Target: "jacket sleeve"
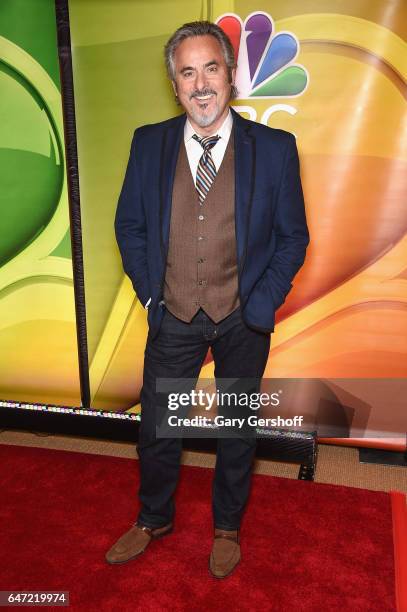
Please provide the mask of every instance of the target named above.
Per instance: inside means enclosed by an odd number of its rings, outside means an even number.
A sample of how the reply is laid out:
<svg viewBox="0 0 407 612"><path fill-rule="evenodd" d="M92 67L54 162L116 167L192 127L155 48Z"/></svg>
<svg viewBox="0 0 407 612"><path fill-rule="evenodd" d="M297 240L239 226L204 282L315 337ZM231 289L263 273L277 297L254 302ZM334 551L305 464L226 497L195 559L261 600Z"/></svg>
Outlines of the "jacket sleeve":
<svg viewBox="0 0 407 612"><path fill-rule="evenodd" d="M261 280L266 282L270 289L274 304L275 310L281 306L292 287L292 282L296 274L303 264L307 247L309 243L309 234L307 226L302 188L300 176L299 161L295 137L289 134L281 180L277 198L276 211L274 219L274 229L276 236L276 247L270 262Z"/></svg>
<svg viewBox="0 0 407 612"><path fill-rule="evenodd" d="M138 129L133 136L127 168L117 207L114 224L116 237L122 260L124 270L132 282L135 291L140 302L145 306L150 296L147 262L147 235L146 220L142 195L140 175L140 152Z"/></svg>

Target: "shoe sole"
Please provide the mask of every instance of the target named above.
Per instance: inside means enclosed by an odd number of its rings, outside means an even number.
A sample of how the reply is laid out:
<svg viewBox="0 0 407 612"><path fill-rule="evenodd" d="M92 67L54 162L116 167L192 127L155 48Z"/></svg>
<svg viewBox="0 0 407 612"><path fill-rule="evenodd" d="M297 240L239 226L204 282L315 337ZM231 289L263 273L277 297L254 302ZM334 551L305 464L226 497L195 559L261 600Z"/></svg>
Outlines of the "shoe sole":
<svg viewBox="0 0 407 612"><path fill-rule="evenodd" d="M109 564L114 565L123 564L135 559L145 552L145 551L152 542L161 538L173 532L173 527L170 528L170 529L162 533L155 536L152 536L151 540L147 543L146 547L139 552L132 556L124 560L118 561L110 561L105 557L106 562Z"/></svg>

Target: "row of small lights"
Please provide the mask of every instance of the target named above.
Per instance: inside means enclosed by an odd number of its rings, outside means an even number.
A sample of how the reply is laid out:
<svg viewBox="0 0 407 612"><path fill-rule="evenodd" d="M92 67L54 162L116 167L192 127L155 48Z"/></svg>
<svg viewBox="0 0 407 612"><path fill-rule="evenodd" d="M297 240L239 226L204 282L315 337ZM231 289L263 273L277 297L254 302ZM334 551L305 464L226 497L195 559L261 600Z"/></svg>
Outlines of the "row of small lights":
<svg viewBox="0 0 407 612"><path fill-rule="evenodd" d="M282 434L287 437L301 439L313 437L312 432L299 432L287 430L279 429L271 429L257 428L257 433L265 434L266 437L277 437Z"/></svg>
<svg viewBox="0 0 407 612"><path fill-rule="evenodd" d="M93 410L77 408L37 404L17 402L4 400L0 400L0 407L22 408L22 409L46 412L50 412L70 414L75 414L91 416L103 417L121 419L139 421L141 416L137 414L130 414L113 412L97 410Z"/></svg>

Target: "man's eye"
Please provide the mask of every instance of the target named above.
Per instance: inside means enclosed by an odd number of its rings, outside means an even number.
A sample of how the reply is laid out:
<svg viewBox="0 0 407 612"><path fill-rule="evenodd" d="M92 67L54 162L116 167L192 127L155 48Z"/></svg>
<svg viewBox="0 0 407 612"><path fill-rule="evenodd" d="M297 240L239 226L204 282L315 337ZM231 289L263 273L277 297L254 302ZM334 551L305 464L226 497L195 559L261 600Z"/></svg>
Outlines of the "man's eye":
<svg viewBox="0 0 407 612"><path fill-rule="evenodd" d="M185 78L188 78L192 76L192 72L190 71L186 71L188 72L184 72L183 74Z"/></svg>
<svg viewBox="0 0 407 612"><path fill-rule="evenodd" d="M210 72L216 72L217 70L217 66L210 66L209 69Z"/></svg>

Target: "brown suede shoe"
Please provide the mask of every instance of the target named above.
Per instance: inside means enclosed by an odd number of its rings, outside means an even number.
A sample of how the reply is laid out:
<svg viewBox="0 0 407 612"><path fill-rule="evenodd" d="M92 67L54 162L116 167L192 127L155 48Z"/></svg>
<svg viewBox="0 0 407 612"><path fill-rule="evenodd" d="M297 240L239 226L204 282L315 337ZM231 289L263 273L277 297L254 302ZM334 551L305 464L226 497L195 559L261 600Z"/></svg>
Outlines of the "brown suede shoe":
<svg viewBox="0 0 407 612"><path fill-rule="evenodd" d="M238 530L232 531L227 531L219 529L215 529L214 541L209 563L209 568L212 575L217 578L223 578L230 575L239 562L241 557L240 553L239 536Z"/></svg>
<svg viewBox="0 0 407 612"><path fill-rule="evenodd" d="M117 564L124 563L140 555L147 547L153 539L157 539L172 532L173 527L172 522L164 527L152 529L138 524L136 524L129 530L121 536L105 555L106 561L111 564Z"/></svg>

